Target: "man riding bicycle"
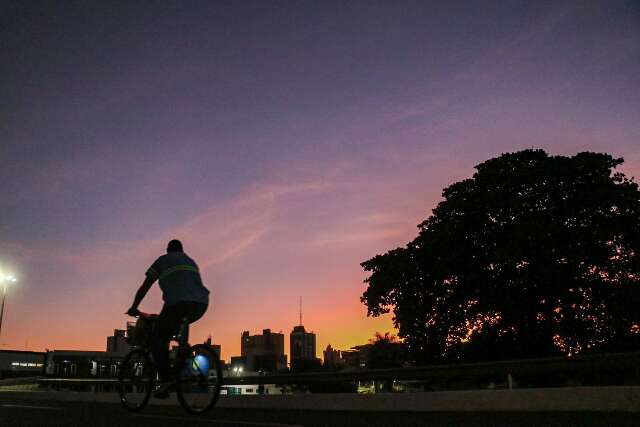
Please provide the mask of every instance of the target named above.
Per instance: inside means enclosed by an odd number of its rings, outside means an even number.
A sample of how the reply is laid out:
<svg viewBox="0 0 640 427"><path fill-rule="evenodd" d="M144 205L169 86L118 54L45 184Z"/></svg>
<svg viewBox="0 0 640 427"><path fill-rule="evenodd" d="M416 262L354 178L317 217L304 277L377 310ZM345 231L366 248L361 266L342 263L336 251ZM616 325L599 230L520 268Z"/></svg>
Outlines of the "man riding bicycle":
<svg viewBox="0 0 640 427"><path fill-rule="evenodd" d="M138 307L154 282L158 280L163 295L164 305L159 315L152 334L151 345L151 351L162 385L155 391L155 396L160 398L169 397L168 391L174 384L175 372L170 372L169 365L169 343L172 337L179 332L180 323L186 318L190 324L201 318L207 310L209 298L209 292L204 286L197 265L188 255L184 253L182 243L178 240L171 240L167 247L167 254L160 256L146 272L146 277L136 294L132 305L126 313L132 316L136 316L140 314Z"/></svg>

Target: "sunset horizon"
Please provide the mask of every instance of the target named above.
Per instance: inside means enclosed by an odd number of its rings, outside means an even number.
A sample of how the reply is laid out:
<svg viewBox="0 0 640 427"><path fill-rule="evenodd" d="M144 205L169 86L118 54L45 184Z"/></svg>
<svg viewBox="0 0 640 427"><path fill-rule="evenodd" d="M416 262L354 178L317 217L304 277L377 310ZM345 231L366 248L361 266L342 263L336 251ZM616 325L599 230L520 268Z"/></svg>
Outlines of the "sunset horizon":
<svg viewBox="0 0 640 427"><path fill-rule="evenodd" d="M57 3L0 5L1 72L0 139L0 271L16 275L17 282L8 287L0 337L0 350L106 350L106 337L135 319L125 314L150 265L165 251L168 240L181 239L186 253L195 260L210 295L209 311L191 327L191 342L203 342L210 334L227 361L240 354L240 333L260 334L265 329L285 333L285 354L290 355L288 335L299 320L299 298L303 300L303 326L317 335L317 358L328 345L341 350L369 342L376 332L397 334L391 314L370 318L360 298L367 287L362 262L410 242L441 200L443 188L473 175L475 165L504 153L533 148L568 157L588 150L626 159L619 169L629 177L640 177L640 94L636 88L640 69L640 7L624 0L595 5L578 2L486 4L408 2L330 2L325 6L304 2L196 2L188 8L172 1L152 8L136 2L115 5ZM156 283L139 309L157 314L162 308L161 291Z"/></svg>

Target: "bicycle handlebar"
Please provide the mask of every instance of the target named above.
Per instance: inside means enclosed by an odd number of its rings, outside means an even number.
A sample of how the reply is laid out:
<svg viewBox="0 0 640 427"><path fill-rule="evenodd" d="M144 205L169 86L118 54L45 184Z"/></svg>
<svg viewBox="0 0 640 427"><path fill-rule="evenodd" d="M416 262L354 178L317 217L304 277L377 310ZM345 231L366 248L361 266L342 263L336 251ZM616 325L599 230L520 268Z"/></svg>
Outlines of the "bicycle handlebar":
<svg viewBox="0 0 640 427"><path fill-rule="evenodd" d="M138 310L138 312L136 315L132 315L132 317L136 318L140 317L147 318L153 318L158 317L158 314L153 313L149 313L143 312Z"/></svg>

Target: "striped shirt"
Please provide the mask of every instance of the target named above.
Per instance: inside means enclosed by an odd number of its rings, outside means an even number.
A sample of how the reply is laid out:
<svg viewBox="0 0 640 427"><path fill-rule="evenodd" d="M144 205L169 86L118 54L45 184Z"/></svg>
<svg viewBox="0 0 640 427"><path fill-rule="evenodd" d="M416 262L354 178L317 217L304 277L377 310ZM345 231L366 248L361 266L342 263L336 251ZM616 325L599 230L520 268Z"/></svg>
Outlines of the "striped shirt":
<svg viewBox="0 0 640 427"><path fill-rule="evenodd" d="M208 304L209 296L209 292L203 285L197 264L187 255L183 252L170 252L159 257L151 266L145 274L150 278L159 280L159 285L163 293L163 299L167 307L178 303L187 301Z"/></svg>

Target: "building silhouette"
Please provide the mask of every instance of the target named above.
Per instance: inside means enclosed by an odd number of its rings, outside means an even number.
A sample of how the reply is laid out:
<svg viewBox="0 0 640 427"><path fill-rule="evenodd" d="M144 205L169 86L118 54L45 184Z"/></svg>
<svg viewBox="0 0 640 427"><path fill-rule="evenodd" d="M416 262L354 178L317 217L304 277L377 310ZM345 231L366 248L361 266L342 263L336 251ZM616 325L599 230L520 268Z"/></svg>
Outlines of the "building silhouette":
<svg viewBox="0 0 640 427"><path fill-rule="evenodd" d="M33 376L42 375L44 371L46 353L44 352L24 351L16 350L0 350L0 379L24 376Z"/></svg>
<svg viewBox="0 0 640 427"><path fill-rule="evenodd" d="M321 362L316 356L316 335L312 332L307 332L302 323L302 296L300 299L299 324L295 326L290 334L291 370L296 372L313 371L317 370L321 367Z"/></svg>
<svg viewBox="0 0 640 427"><path fill-rule="evenodd" d="M341 364L341 351L339 350L333 349L330 343L323 352L323 361L324 366L329 367L335 367Z"/></svg>
<svg viewBox="0 0 640 427"><path fill-rule="evenodd" d="M220 361L223 367L225 365L225 361L221 359L221 345L212 343L212 338L210 334L207 339L203 344L210 346L213 350L217 357Z"/></svg>
<svg viewBox="0 0 640 427"><path fill-rule="evenodd" d="M131 347L127 343L125 330L115 329L113 335L107 337L106 352L111 353L121 354L123 355L130 351Z"/></svg>
<svg viewBox="0 0 640 427"><path fill-rule="evenodd" d="M244 331L241 336L241 358L235 357L232 358L232 365L239 366L242 364L245 371L259 371L272 372L285 370L287 366L287 357L284 353L284 335L281 333L275 333L268 329L264 329L261 335L250 335L248 331Z"/></svg>
<svg viewBox="0 0 640 427"><path fill-rule="evenodd" d="M348 350L343 350L341 353L341 359L344 364L350 367L355 368L366 368L368 356L372 346L372 344L367 344L363 345L359 345L355 346Z"/></svg>
<svg viewBox="0 0 640 427"><path fill-rule="evenodd" d="M290 335L290 342L291 364L300 359L307 359L311 360L316 358L316 335L312 332L307 332L302 324L294 327Z"/></svg>
<svg viewBox="0 0 640 427"><path fill-rule="evenodd" d="M45 371L46 375L58 377L74 377L81 378L104 377L112 378L117 377L120 363L124 357L123 353L77 350L53 350L46 353Z"/></svg>
<svg viewBox="0 0 640 427"><path fill-rule="evenodd" d="M44 371L46 375L58 377L72 377L83 378L102 377L113 378L117 377L120 363L125 356L132 348L127 342L127 331L118 329L115 329L113 335L107 337L106 351L94 351L66 349L58 349L46 352ZM127 323L127 329L131 328L133 324Z"/></svg>

